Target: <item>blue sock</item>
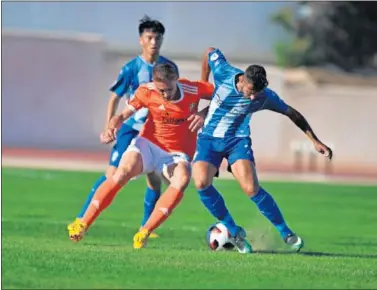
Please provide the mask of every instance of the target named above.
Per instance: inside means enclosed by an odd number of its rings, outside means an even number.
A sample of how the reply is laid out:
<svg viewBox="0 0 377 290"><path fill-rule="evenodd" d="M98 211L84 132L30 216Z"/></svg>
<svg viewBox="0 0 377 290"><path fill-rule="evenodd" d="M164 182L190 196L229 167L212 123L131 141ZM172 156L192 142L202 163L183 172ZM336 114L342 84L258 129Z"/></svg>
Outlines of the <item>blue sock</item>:
<svg viewBox="0 0 377 290"><path fill-rule="evenodd" d="M256 195L250 198L258 207L260 211L275 227L279 232L282 238L286 238L289 234L293 234L293 233L286 223L279 208L270 194L261 187Z"/></svg>
<svg viewBox="0 0 377 290"><path fill-rule="evenodd" d="M213 185L211 185L204 189L198 190L200 197L201 201L210 212L213 216L226 226L230 234L234 236L238 233L239 229L226 207L224 200L220 193L215 189Z"/></svg>
<svg viewBox="0 0 377 290"><path fill-rule="evenodd" d="M106 180L106 176L104 175L103 175L95 182L87 198L87 199L84 204L77 218L82 218L84 215L95 193L99 186Z"/></svg>
<svg viewBox="0 0 377 290"><path fill-rule="evenodd" d="M141 225L143 226L147 221L152 213L156 203L160 196L160 191L156 191L147 187L145 194L144 203L144 214Z"/></svg>

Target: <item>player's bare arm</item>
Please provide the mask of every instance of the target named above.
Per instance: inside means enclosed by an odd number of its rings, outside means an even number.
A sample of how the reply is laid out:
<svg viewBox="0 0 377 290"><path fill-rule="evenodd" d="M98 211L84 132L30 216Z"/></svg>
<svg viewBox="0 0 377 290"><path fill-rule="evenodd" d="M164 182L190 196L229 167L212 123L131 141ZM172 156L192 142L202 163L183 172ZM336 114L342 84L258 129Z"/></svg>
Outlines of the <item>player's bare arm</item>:
<svg viewBox="0 0 377 290"><path fill-rule="evenodd" d="M107 108L107 113L106 118L105 129L108 128L109 123L112 117L114 116L119 104L120 99L121 99L117 94L113 93L112 93L109 100Z"/></svg>
<svg viewBox="0 0 377 290"><path fill-rule="evenodd" d="M202 60L201 73L201 80L207 82L208 82L210 73L211 71L208 61L208 54L214 50L216 49L212 47L209 47L205 52Z"/></svg>
<svg viewBox="0 0 377 290"><path fill-rule="evenodd" d="M313 143L317 151L325 156L330 160L332 159L333 153L331 149L320 141L318 137L316 135L306 119L301 113L289 105L288 108L285 114L288 118L289 117L292 122L304 132Z"/></svg>
<svg viewBox="0 0 377 290"><path fill-rule="evenodd" d="M106 144L110 143L116 139L116 135L118 130L121 126L124 121L131 117L134 112L130 107L126 106L122 112L118 115L112 116L108 123L107 127L101 135L101 141Z"/></svg>
<svg viewBox="0 0 377 290"><path fill-rule="evenodd" d="M216 49L212 47L209 47L205 52L202 59L201 72L201 81L204 82L208 83L211 70L208 61L208 54ZM208 105L207 107L202 110L199 114L205 119L208 113L209 107ZM203 95L202 94L201 99L211 100L212 99L213 89L213 84L212 86L212 92L211 94ZM203 123L200 127L200 128L203 126L204 122L204 120L203 119ZM190 126L190 130L192 130L191 128Z"/></svg>
<svg viewBox="0 0 377 290"><path fill-rule="evenodd" d="M112 93L109 100L107 108L106 119L104 129L105 132L108 127L109 123L111 119L114 115L117 109L119 104L120 98L117 94L113 93ZM100 134L100 139L101 143L106 143L105 141L105 137L103 133Z"/></svg>
<svg viewBox="0 0 377 290"><path fill-rule="evenodd" d="M189 130L192 132L198 131L204 124L205 119L208 113L209 106L207 106L207 107L201 110L200 112L192 114L187 120L191 122L189 126Z"/></svg>
<svg viewBox="0 0 377 290"><path fill-rule="evenodd" d="M199 112L192 115L188 118L188 121L191 121L189 128L192 132L194 132L200 129L204 124L205 119L208 113L209 107L208 105L207 107L203 109ZM213 95L214 89L214 88L213 84L212 84L207 81L202 81L204 80L196 82L196 83L200 89L201 92L200 99L211 100Z"/></svg>

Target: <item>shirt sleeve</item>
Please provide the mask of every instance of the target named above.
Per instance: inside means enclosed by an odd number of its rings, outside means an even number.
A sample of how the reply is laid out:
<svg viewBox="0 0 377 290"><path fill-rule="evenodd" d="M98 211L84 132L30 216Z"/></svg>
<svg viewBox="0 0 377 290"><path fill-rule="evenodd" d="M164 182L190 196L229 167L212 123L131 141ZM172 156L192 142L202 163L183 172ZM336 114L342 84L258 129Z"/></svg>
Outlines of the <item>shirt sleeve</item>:
<svg viewBox="0 0 377 290"><path fill-rule="evenodd" d="M212 83L201 81L194 82L198 88L198 98L201 99L205 99L209 100L213 98L212 97L214 92L214 86Z"/></svg>
<svg viewBox="0 0 377 290"><path fill-rule="evenodd" d="M127 65L125 65L120 72L116 80L110 87L110 91L114 93L119 97L123 97L127 91L131 83L132 75L132 69Z"/></svg>
<svg viewBox="0 0 377 290"><path fill-rule="evenodd" d="M279 97L277 93L269 89L265 89L266 99L266 101L263 109L265 109L281 113L283 114L286 113L287 109L288 109L288 105Z"/></svg>
<svg viewBox="0 0 377 290"><path fill-rule="evenodd" d="M219 49L216 49L208 53L208 62L216 84L217 83L224 81L227 77L227 70L230 66L230 65L223 54Z"/></svg>
<svg viewBox="0 0 377 290"><path fill-rule="evenodd" d="M141 109L142 108L146 108L148 105L148 94L150 93L148 89L144 87L139 87L136 91L133 98L130 100L128 100L126 104L128 108L135 112Z"/></svg>

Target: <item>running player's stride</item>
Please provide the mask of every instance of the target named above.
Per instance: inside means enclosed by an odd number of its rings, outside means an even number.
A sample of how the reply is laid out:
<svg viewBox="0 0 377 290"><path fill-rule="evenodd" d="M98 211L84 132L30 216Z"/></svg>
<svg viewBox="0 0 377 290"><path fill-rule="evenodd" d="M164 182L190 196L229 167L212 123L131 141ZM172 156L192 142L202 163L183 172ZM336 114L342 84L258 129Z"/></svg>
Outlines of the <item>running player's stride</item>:
<svg viewBox="0 0 377 290"><path fill-rule="evenodd" d="M178 72L177 66L165 57L159 55L165 31L163 24L146 16L141 20L138 28L140 45L142 49L141 55L134 58L126 64L122 68L117 79L111 87L110 90L112 94L109 101L107 110L106 129L111 118L115 113L118 106L119 102L123 96L128 99L132 99L136 90L141 84L150 82L152 79L152 69L155 64L164 63L169 63L173 65ZM109 177L115 173L120 161L122 155L130 144L131 140L137 136L147 117L148 109L143 109L128 118L123 124L117 135L116 143L113 147L110 156L109 166L105 175L101 176L94 184L81 210L76 219L72 224L68 225L68 232L74 223L80 222L91 201L93 196L100 185ZM161 185L161 181L153 174L147 175L147 187L144 200L144 214L140 225L144 225L146 221L149 217L160 195ZM158 237L155 233L150 237Z"/></svg>
<svg viewBox="0 0 377 290"><path fill-rule="evenodd" d="M117 170L113 176L109 178L99 187L81 221L75 225L70 232L70 239L79 241L100 213L110 204L117 193L131 178L143 174L154 173L160 176L170 185L158 201L150 217L134 237L134 248L138 249L144 247L151 232L164 222L181 200L191 177L190 161L195 151L196 139L192 132L199 128L192 128L190 121L197 110L200 98L210 99L213 93L213 85L206 82L195 82L184 79L179 79L176 70L169 64L159 64L153 68L153 82L140 86L137 90L133 99L129 101L122 113L112 118L107 129L103 135L103 142L108 143L116 139L116 132L122 122L134 113L143 108L149 109L149 116L138 137L134 139L123 155Z"/></svg>
<svg viewBox="0 0 377 290"><path fill-rule="evenodd" d="M252 248L246 239L245 231L236 224L225 204L223 197L212 184L213 178L223 159L226 158L233 174L251 201L255 203L261 213L275 226L282 238L293 250L298 251L303 247L303 240L288 227L278 206L271 195L259 185L255 165L250 136L250 129L249 125L252 113L262 110L270 110L287 116L306 134L313 143L317 151L330 159L332 158L332 150L322 143L317 137L304 117L296 110L288 105L273 91L267 87L268 83L265 69L258 65L251 65L244 71L234 67L229 64L219 49L211 48L205 53L202 64L202 80L207 81L212 70L215 84L215 90L205 122L197 141L197 150L194 158L193 173L194 182L200 196L200 200L213 216L227 227L232 237L233 242L240 253L252 253Z"/></svg>

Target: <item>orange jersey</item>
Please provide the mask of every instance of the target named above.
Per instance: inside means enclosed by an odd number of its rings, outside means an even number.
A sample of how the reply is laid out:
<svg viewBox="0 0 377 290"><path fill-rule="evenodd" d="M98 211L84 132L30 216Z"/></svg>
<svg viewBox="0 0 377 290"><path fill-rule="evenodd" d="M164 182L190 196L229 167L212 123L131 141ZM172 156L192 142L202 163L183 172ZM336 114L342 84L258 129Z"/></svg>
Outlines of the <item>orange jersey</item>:
<svg viewBox="0 0 377 290"><path fill-rule="evenodd" d="M128 102L128 105L131 110L136 111L143 107L149 110L148 118L139 134L164 150L168 152L183 152L192 158L195 152L196 146L196 133L190 132L189 127L190 121L187 120L190 115L197 112L199 102L201 98L212 96L214 89L213 85L209 83L200 81L190 81L186 79L178 79L178 86L181 96L180 100L170 101L163 98L155 88L153 83L142 84L136 91L133 99Z"/></svg>

